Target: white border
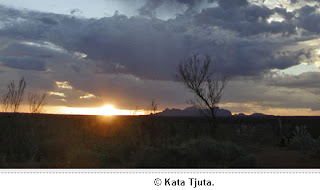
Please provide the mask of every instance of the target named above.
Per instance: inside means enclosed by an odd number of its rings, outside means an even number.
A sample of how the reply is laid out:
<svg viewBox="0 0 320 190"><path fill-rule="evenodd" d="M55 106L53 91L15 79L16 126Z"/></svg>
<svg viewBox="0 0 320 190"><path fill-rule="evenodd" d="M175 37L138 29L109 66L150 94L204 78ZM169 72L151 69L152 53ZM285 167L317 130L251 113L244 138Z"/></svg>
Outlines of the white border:
<svg viewBox="0 0 320 190"><path fill-rule="evenodd" d="M279 190L287 189L292 190L310 189L319 190L320 186L319 180L320 174L320 169L0 169L0 189L15 189L19 190L24 189L41 190L74 189L78 190L99 189L103 190L110 189L131 189L148 190L152 189L159 190L165 189L202 190L210 189L219 190L239 189L252 190L268 190L272 189ZM211 186L201 186L194 187L191 183L191 178L200 181L204 180L212 182ZM183 184L178 183L174 184L176 181L184 182ZM171 185L166 182L171 180Z"/></svg>
<svg viewBox="0 0 320 190"><path fill-rule="evenodd" d="M320 169L309 169L304 169L0 169L0 174L20 173L21 174L80 174L320 174Z"/></svg>

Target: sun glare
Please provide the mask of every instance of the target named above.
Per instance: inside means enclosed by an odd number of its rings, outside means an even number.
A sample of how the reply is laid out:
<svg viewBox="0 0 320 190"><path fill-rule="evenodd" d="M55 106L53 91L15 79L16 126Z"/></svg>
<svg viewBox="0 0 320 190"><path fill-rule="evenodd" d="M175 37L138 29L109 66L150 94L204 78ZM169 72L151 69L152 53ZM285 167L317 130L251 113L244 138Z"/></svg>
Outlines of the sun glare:
<svg viewBox="0 0 320 190"><path fill-rule="evenodd" d="M143 110L126 110L118 109L113 106L108 104L101 107L93 108L84 108L66 107L62 108L61 113L66 114L85 115L102 115L106 116L121 115L145 115L145 111Z"/></svg>
<svg viewBox="0 0 320 190"><path fill-rule="evenodd" d="M119 115L119 113L120 111L124 111L126 110L119 110L114 107L115 106L110 105L106 105L101 108L102 112L102 115L108 115L106 116L115 115Z"/></svg>

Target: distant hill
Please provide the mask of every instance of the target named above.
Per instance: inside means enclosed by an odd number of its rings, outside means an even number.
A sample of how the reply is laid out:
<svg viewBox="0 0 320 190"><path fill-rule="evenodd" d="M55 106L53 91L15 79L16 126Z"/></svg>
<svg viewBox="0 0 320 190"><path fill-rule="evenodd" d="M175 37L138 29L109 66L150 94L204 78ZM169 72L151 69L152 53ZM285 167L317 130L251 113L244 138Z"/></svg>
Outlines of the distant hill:
<svg viewBox="0 0 320 190"><path fill-rule="evenodd" d="M200 110L194 106L190 107L188 107L184 109L177 109L175 108L171 109L167 108L163 111L156 114L156 115L161 116L172 116L191 117L199 117L203 116ZM250 115L246 115L242 113L232 115L231 111L225 109L221 109L218 107L216 107L216 116L219 117L224 117L228 116L237 117L257 117L274 116L272 115L268 115L261 113L254 113Z"/></svg>
<svg viewBox="0 0 320 190"><path fill-rule="evenodd" d="M271 116L275 116L273 115L268 115L261 113L254 113L250 115L246 115L242 113L238 113L240 114L236 114L232 116L237 117L260 117Z"/></svg>
<svg viewBox="0 0 320 190"><path fill-rule="evenodd" d="M254 113L249 116L254 117L260 117L271 116L275 116L273 115L268 115L261 113Z"/></svg>
<svg viewBox="0 0 320 190"><path fill-rule="evenodd" d="M199 117L203 116L200 110L197 108L193 106L192 107L188 107L182 110L181 109L177 109L173 108L174 109L168 109L168 108L161 112L156 114L156 115L161 116L186 116L195 117ZM216 108L216 114L218 117L231 116L232 116L232 114L229 110L221 109L217 107Z"/></svg>
<svg viewBox="0 0 320 190"><path fill-rule="evenodd" d="M244 117L248 116L243 113L238 113L240 114L235 114L232 116L239 117Z"/></svg>

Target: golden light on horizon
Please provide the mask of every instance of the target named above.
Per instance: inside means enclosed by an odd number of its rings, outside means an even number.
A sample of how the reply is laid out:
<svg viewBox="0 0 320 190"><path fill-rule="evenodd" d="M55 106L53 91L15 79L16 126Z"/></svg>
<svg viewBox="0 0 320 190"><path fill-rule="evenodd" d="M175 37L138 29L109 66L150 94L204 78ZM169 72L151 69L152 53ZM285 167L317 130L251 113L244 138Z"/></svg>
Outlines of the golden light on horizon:
<svg viewBox="0 0 320 190"><path fill-rule="evenodd" d="M121 115L145 115L147 111L143 110L124 110L115 108L113 105L108 104L101 107L90 108L86 108L68 107L63 107L60 112L64 114L86 115L102 115L106 116Z"/></svg>
<svg viewBox="0 0 320 190"><path fill-rule="evenodd" d="M106 116L115 115L119 115L120 111L121 110L116 109L114 106L110 105L106 105L101 108L101 109L103 113L101 114L104 115L108 115ZM121 111L125 111L127 110L123 110ZM126 115L129 114L128 112Z"/></svg>

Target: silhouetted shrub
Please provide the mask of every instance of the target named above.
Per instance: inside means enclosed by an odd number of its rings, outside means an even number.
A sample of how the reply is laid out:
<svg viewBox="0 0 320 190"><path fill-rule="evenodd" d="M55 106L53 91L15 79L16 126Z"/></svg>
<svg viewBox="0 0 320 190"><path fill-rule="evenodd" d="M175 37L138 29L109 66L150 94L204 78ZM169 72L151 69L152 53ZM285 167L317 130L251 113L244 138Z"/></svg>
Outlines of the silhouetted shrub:
<svg viewBox="0 0 320 190"><path fill-rule="evenodd" d="M320 137L314 142L311 152L311 156L314 158L320 159Z"/></svg>
<svg viewBox="0 0 320 190"><path fill-rule="evenodd" d="M209 138L203 138L191 140L179 145L159 148L151 147L147 147L142 149L136 153L135 158L135 167L173 168L194 168L198 167L213 168L217 167L219 168L232 167L232 164L235 162L237 167L252 167L256 166L256 162L254 158L246 159L247 156L241 147L229 142L219 142ZM242 160L236 161L240 158L247 161L245 162L240 161Z"/></svg>
<svg viewBox="0 0 320 190"><path fill-rule="evenodd" d="M307 130L306 126L296 126L295 131L294 131L292 140L290 142L290 147L293 148L299 149L303 152L304 152L311 149L312 148L315 141Z"/></svg>

